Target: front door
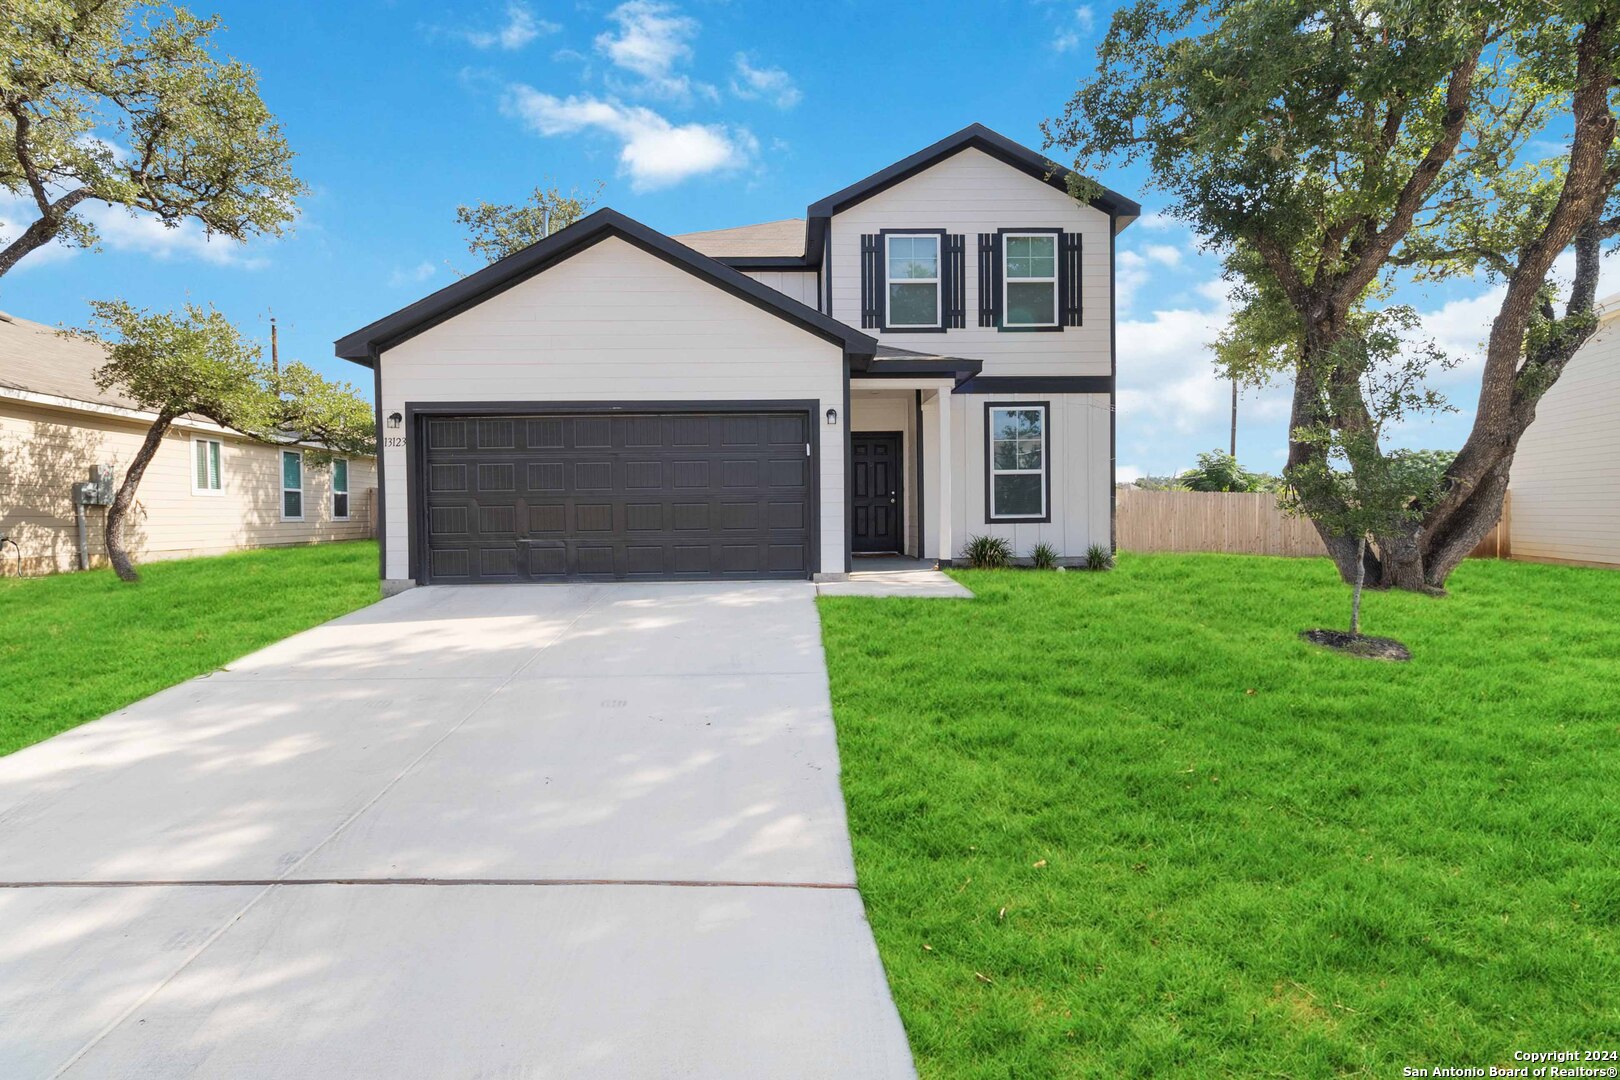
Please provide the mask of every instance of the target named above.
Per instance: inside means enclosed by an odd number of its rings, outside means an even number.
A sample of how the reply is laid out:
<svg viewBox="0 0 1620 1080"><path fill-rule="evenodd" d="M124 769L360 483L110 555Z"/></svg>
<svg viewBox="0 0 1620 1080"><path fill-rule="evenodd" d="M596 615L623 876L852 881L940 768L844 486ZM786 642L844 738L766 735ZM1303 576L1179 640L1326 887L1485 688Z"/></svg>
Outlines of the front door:
<svg viewBox="0 0 1620 1080"><path fill-rule="evenodd" d="M883 433L852 433L853 495L852 552L899 552L901 548L902 494L901 489L902 465L900 432Z"/></svg>

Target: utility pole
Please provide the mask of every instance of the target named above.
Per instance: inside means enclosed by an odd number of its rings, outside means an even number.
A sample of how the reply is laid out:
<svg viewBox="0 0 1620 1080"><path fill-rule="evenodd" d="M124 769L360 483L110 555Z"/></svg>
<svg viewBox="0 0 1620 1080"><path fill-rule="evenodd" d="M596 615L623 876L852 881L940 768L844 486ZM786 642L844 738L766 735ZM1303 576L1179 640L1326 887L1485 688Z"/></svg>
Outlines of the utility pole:
<svg viewBox="0 0 1620 1080"><path fill-rule="evenodd" d="M272 368L273 374L279 377L279 359L277 329L275 316L270 317L270 333Z"/></svg>
<svg viewBox="0 0 1620 1080"><path fill-rule="evenodd" d="M1239 393L1237 380L1233 378L1232 383L1230 438L1229 455L1235 459L1236 453L1238 399Z"/></svg>

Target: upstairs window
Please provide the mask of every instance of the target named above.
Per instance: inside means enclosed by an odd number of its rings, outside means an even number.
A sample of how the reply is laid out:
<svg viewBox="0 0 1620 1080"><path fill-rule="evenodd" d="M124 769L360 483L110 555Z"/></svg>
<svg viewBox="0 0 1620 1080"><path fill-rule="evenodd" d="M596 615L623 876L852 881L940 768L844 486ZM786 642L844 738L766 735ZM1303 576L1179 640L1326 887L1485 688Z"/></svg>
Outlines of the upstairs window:
<svg viewBox="0 0 1620 1080"><path fill-rule="evenodd" d="M349 463L347 459L335 459L332 464L332 482L333 516L334 520L347 520L349 516L349 488L348 471Z"/></svg>
<svg viewBox="0 0 1620 1080"><path fill-rule="evenodd" d="M987 463L989 518L991 522L1049 520L1049 485L1047 439L1047 403L987 404Z"/></svg>
<svg viewBox="0 0 1620 1080"><path fill-rule="evenodd" d="M303 470L302 453L298 451L283 451L281 455L282 471L282 521L303 521Z"/></svg>
<svg viewBox="0 0 1620 1080"><path fill-rule="evenodd" d="M197 495L222 495L222 444L220 440L198 438L192 440L193 452L193 475L192 494Z"/></svg>
<svg viewBox="0 0 1620 1080"><path fill-rule="evenodd" d="M941 279L940 236L936 234L886 234L886 278L888 283L886 329L922 328L936 329L941 327Z"/></svg>
<svg viewBox="0 0 1620 1080"><path fill-rule="evenodd" d="M1054 327L1058 325L1057 297L1058 281L1057 233L1006 233L1003 239L1004 269L1003 325L1009 327Z"/></svg>

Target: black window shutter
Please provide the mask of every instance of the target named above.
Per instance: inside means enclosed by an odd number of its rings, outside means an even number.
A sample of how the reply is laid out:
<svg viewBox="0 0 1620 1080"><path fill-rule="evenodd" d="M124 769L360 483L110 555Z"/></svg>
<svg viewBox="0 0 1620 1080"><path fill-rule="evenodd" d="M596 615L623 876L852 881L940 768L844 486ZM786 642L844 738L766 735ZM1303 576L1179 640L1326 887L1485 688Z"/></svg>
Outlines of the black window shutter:
<svg viewBox="0 0 1620 1080"><path fill-rule="evenodd" d="M965 236L960 234L947 234L944 238L944 259L942 308L944 313L944 327L949 328L965 328Z"/></svg>
<svg viewBox="0 0 1620 1080"><path fill-rule="evenodd" d="M981 233L978 238L979 265L978 274L979 314L979 326L984 327L999 326L1001 316L1001 238L999 234Z"/></svg>
<svg viewBox="0 0 1620 1080"><path fill-rule="evenodd" d="M1081 290L1081 234L1066 232L1060 235L1061 255L1058 280L1061 303L1060 324L1067 326L1083 326Z"/></svg>
<svg viewBox="0 0 1620 1080"><path fill-rule="evenodd" d="M861 239L861 328L866 329L878 328L881 322L880 296L882 283L880 256L880 236L876 234L862 234Z"/></svg>

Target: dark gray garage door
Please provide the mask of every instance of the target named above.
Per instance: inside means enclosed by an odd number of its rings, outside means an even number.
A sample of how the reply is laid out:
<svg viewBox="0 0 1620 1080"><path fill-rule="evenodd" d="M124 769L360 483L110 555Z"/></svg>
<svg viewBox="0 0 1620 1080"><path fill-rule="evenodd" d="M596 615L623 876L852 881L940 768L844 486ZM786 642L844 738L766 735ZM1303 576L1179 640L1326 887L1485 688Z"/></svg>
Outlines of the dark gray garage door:
<svg viewBox="0 0 1620 1080"><path fill-rule="evenodd" d="M761 412L425 417L426 577L437 584L612 579L806 578L811 573L812 461L808 455L809 421L806 412Z"/></svg>

